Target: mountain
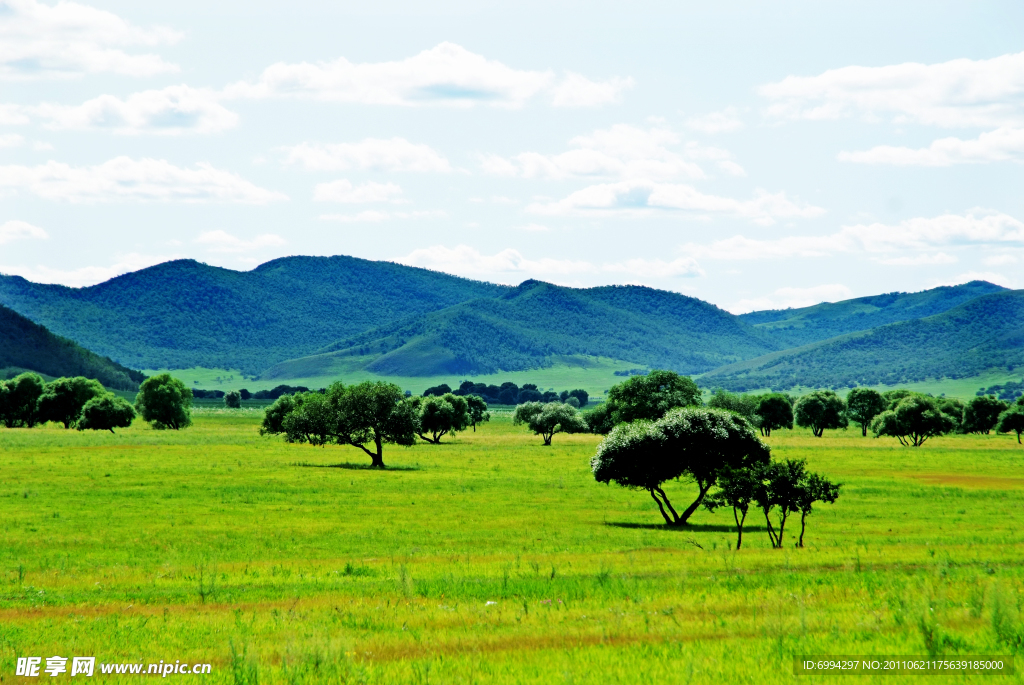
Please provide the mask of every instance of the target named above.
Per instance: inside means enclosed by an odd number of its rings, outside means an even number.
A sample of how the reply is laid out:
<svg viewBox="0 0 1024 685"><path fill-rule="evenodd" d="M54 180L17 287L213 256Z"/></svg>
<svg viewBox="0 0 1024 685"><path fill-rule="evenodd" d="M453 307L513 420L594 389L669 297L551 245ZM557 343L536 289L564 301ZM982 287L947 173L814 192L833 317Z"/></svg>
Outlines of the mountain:
<svg viewBox="0 0 1024 685"><path fill-rule="evenodd" d="M926 317L945 312L977 297L1007 290L1003 287L983 281L973 281L966 284L940 287L914 293L897 292L848 300L835 303L825 303L797 309L756 311L739 316L743 321L769 333L785 347L795 347L853 332L893 323Z"/></svg>
<svg viewBox="0 0 1024 685"><path fill-rule="evenodd" d="M968 377L993 368L1013 369L1024 365L1024 290L1004 291L978 297L940 314L878 327L728 365L706 374L700 379L701 385L739 391L767 387L782 391L796 386L813 387L851 387L855 385L895 384L928 379Z"/></svg>
<svg viewBox="0 0 1024 685"><path fill-rule="evenodd" d="M497 297L477 299L362 333L328 346L315 355L279 364L266 372L264 378L312 377L346 365L385 375L406 376L487 373L544 367L570 356L606 357L688 373L697 373L781 348L769 336L709 303L676 293L637 286L612 286L583 289L568 288L529 280Z"/></svg>
<svg viewBox="0 0 1024 685"><path fill-rule="evenodd" d="M172 261L115 278L95 286L80 288L32 283L16 276L0 276L0 303L66 337L119 362L138 368L234 368L253 375L280 361L312 353L330 343L382 325L477 298L499 296L509 288L397 264L340 256L332 257L288 257L268 262L244 273L187 260Z"/></svg>
<svg viewBox="0 0 1024 685"><path fill-rule="evenodd" d="M129 369L87 350L70 340L55 335L46 329L6 307L0 306L0 369L10 373L28 370L51 376L82 376L97 379L107 388L126 390L136 390L144 377L140 372Z"/></svg>

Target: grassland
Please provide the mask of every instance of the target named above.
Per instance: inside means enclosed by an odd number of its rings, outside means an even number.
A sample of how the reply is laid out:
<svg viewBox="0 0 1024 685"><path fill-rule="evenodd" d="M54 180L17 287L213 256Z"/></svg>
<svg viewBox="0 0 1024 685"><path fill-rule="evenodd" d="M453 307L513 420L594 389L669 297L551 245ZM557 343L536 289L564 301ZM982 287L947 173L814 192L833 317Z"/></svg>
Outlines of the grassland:
<svg viewBox="0 0 1024 685"><path fill-rule="evenodd" d="M259 410L200 410L190 430L157 432L140 423L115 435L46 428L0 430L0 680L11 680L17 655L96 655L99 661L185 660L215 664L203 683L791 683L793 655L852 654L958 654L1008 654L1019 627L1017 594L1024 583L1024 452L1010 436L958 436L935 439L916 449L843 431L818 439L803 431L778 431L769 439L777 456L807 458L811 467L845 482L842 499L810 517L806 549L770 550L762 524L754 517L741 551L734 552L731 514L699 512L688 530L665 529L649 496L594 482L588 467L597 437L557 435L551 448L502 417L447 444L388 449L389 472L367 471L363 454L352 448L291 445L257 434ZM691 491L687 484L673 484L669 494L681 503ZM980 675L938 681L991 682ZM1019 674L998 681L1022 682Z"/></svg>

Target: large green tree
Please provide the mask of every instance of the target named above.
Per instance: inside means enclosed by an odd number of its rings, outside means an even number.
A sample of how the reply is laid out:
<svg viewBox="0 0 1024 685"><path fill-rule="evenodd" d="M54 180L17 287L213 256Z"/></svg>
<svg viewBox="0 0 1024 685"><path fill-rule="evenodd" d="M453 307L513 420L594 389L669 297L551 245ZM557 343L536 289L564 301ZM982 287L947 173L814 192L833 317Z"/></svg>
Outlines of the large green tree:
<svg viewBox="0 0 1024 685"><path fill-rule="evenodd" d="M59 378L45 385L37 405L39 422L46 422L50 421L62 423L66 430L70 428L78 418L87 402L94 398L104 396L107 392L99 381L79 376L72 378Z"/></svg>
<svg viewBox="0 0 1024 685"><path fill-rule="evenodd" d="M106 393L91 399L82 407L80 416L76 421L76 429L81 430L108 430L114 434L114 428L121 427L128 428L137 414L129 402L111 393Z"/></svg>
<svg viewBox="0 0 1024 685"><path fill-rule="evenodd" d="M513 425L519 425L524 424L536 434L542 436L544 446L550 446L554 433L581 433L588 432L589 425L577 409L570 404L558 402L543 403L539 402L528 402L518 406L513 416Z"/></svg>
<svg viewBox="0 0 1024 685"><path fill-rule="evenodd" d="M862 430L862 436L866 436L873 418L886 409L887 405L881 393L870 388L858 387L852 389L847 396L847 415L850 420L860 426Z"/></svg>
<svg viewBox="0 0 1024 685"><path fill-rule="evenodd" d="M801 398L795 405L795 420L798 426L810 428L816 437L822 437L824 430L845 428L848 424L845 414L846 404L833 390L819 390L810 393Z"/></svg>
<svg viewBox="0 0 1024 685"><path fill-rule="evenodd" d="M43 393L45 384L43 379L39 374L28 372L19 375L12 379L0 383L4 387L0 392L0 421L9 428L18 427L33 427L38 420L38 401Z"/></svg>
<svg viewBox="0 0 1024 685"><path fill-rule="evenodd" d="M700 505L724 468L748 468L769 460L770 448L760 440L751 424L741 416L722 410L699 408L684 408L671 411L658 421L641 420L616 426L602 442L590 464L597 482L615 482L623 487L647 490L657 504L662 515L668 525L684 525ZM696 498L681 514L677 513L662 486L666 481L683 478L695 483L698 491Z"/></svg>
<svg viewBox="0 0 1024 685"><path fill-rule="evenodd" d="M1018 444L1021 444L1021 434L1024 433L1024 400L1024 396L1017 402L999 416L997 427L998 433L1004 433L1015 432L1018 440Z"/></svg>
<svg viewBox="0 0 1024 685"><path fill-rule="evenodd" d="M983 395L972 398L967 404L964 410L964 417L961 429L964 433L972 433L987 434L997 425L1000 414L1009 407L1008 403L998 399L992 395Z"/></svg>
<svg viewBox="0 0 1024 685"><path fill-rule="evenodd" d="M651 420L659 419L672 409L689 406L698 406L702 404L701 391L692 379L671 371L654 370L646 375L633 376L609 389L606 402L613 413L614 423L628 422L640 419Z"/></svg>
<svg viewBox="0 0 1024 685"><path fill-rule="evenodd" d="M468 407L470 423L475 433L477 425L490 421L491 416L487 410L489 408L483 398L477 395L469 395L465 397Z"/></svg>
<svg viewBox="0 0 1024 685"><path fill-rule="evenodd" d="M465 397L457 396L449 392L439 396L427 396L417 399L416 403L419 413L419 436L428 443L439 444L443 436L449 433L453 434L466 429L472 421L469 411L469 403Z"/></svg>
<svg viewBox="0 0 1024 685"><path fill-rule="evenodd" d="M755 412L755 424L760 430L762 435L768 437L774 429L792 429L794 424L793 404L788 395L780 393L772 393L760 397Z"/></svg>
<svg viewBox="0 0 1024 685"><path fill-rule="evenodd" d="M935 398L919 394L911 394L903 397L894 408L887 410L876 416L870 427L877 437L885 436L896 437L902 445L918 447L930 438L951 432L955 427L955 422L942 412Z"/></svg>
<svg viewBox="0 0 1024 685"><path fill-rule="evenodd" d="M743 416L752 422L755 422L755 416L758 403L758 398L752 395L732 393L719 389L711 397L707 403L708 407L728 410L734 412Z"/></svg>
<svg viewBox="0 0 1024 685"><path fill-rule="evenodd" d="M191 425L191 409L193 400L192 391L180 380L164 373L146 379L141 385L136 398L135 409L144 420L151 423L154 428L178 430Z"/></svg>

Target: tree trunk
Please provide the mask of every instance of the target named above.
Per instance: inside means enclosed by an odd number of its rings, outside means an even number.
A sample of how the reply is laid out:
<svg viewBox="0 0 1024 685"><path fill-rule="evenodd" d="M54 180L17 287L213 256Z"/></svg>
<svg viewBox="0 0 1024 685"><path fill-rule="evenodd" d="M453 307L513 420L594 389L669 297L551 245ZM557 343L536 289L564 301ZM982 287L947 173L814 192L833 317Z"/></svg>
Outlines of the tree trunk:
<svg viewBox="0 0 1024 685"><path fill-rule="evenodd" d="M383 448L381 439L379 435L375 435L375 441L376 453L373 457L371 466L376 468L385 469L386 467L382 457Z"/></svg>
<svg viewBox="0 0 1024 685"><path fill-rule="evenodd" d="M804 546L804 539L806 520L807 512L801 512L801 530L799 538L798 547L803 548Z"/></svg>
<svg viewBox="0 0 1024 685"><path fill-rule="evenodd" d="M862 430L862 436L865 437L867 436L867 425L868 424L865 423L861 424Z"/></svg>
<svg viewBox="0 0 1024 685"><path fill-rule="evenodd" d="M737 507L734 507L734 519L737 525L737 544L736 549L738 550L741 548L742 540L743 527L747 513L745 509L741 518L738 515Z"/></svg>
<svg viewBox="0 0 1024 685"><path fill-rule="evenodd" d="M707 493L710 489L711 485L710 483L705 487L698 482L699 494L695 501L683 512L682 516L678 517L678 521L679 525L686 525L689 517L698 509Z"/></svg>
<svg viewBox="0 0 1024 685"><path fill-rule="evenodd" d="M661 501L655 494L654 489L649 489L649 492L654 500L657 504L662 515L666 521L667 525L674 525L674 521L670 518L666 512L664 507Z"/></svg>
<svg viewBox="0 0 1024 685"><path fill-rule="evenodd" d="M776 534L769 515L769 510L762 510L765 516L768 534L769 534L771 544L773 548L777 548L779 546L777 540Z"/></svg>

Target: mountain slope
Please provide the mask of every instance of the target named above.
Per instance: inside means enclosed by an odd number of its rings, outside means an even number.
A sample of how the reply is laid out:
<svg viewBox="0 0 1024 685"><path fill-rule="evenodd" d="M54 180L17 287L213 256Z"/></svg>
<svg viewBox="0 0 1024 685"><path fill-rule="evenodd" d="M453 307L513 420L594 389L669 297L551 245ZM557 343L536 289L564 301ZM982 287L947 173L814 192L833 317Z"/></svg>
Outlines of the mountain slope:
<svg viewBox="0 0 1024 685"><path fill-rule="evenodd" d="M339 256L335 257L292 257L273 260L245 273L213 267L190 260L168 262L82 289L32 283L19 277L0 276L0 303L99 353L138 368L187 368L195 366L237 368L249 374L258 372L279 361L308 354L332 342L381 325L476 298L498 296L509 288L400 265Z"/></svg>
<svg viewBox="0 0 1024 685"><path fill-rule="evenodd" d="M8 368L29 370L51 376L83 376L96 379L109 388L125 390L135 390L144 376L139 372L129 369L79 346L75 342L55 335L42 326L36 324L6 307L0 306L0 369Z"/></svg>
<svg viewBox="0 0 1024 685"><path fill-rule="evenodd" d="M897 292L848 300L834 303L823 303L809 307L794 309L760 311L739 315L743 321L769 333L785 346L795 347L856 331L865 330L892 323L927 317L944 312L978 297L1007 290L999 286L983 281L974 281L957 286L945 286L914 293Z"/></svg>
<svg viewBox="0 0 1024 685"><path fill-rule="evenodd" d="M821 387L843 387L857 385L894 384L937 378L962 378L995 368L1013 369L1024 365L1024 289L996 293L979 297L941 314L879 327L725 366L704 375L700 380L703 386L740 390L770 387L781 391L796 386Z"/></svg>
<svg viewBox="0 0 1024 685"><path fill-rule="evenodd" d="M770 337L739 321L735 316L703 301L675 293L636 286L612 286L577 290L536 281L527 281L498 298L478 299L363 333L328 346L316 355L279 364L264 374L264 378L317 376L318 370L336 367L347 358L366 370L383 375L422 376L450 373L487 373L545 367L557 360L575 356L606 357L693 374L779 348Z"/></svg>

